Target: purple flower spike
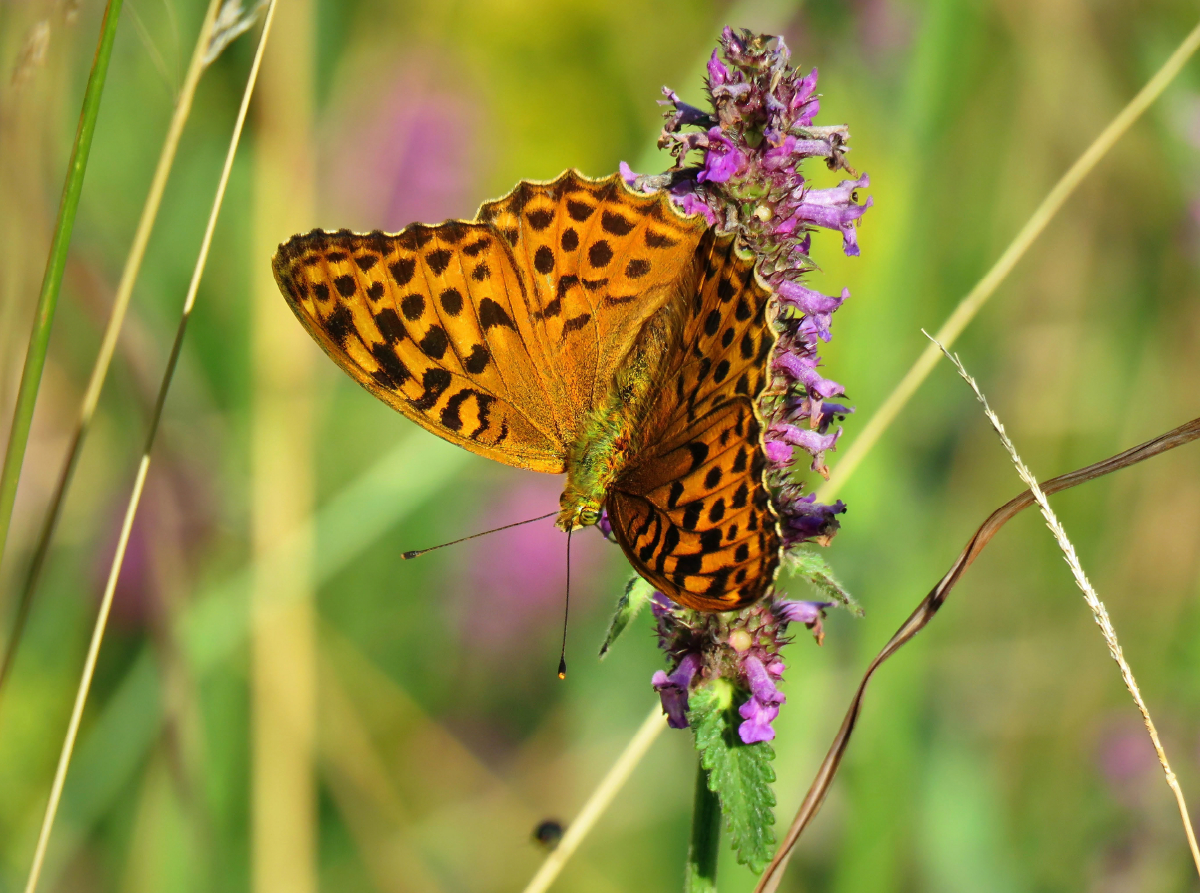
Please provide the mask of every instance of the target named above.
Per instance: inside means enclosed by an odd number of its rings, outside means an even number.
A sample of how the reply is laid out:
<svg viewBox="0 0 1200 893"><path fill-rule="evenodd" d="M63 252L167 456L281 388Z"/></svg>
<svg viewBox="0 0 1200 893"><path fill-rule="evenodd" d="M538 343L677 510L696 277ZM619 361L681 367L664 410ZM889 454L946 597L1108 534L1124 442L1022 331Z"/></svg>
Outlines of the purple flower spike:
<svg viewBox="0 0 1200 893"><path fill-rule="evenodd" d="M824 633L822 627L822 619L826 608L833 606L834 602L779 600L772 605L772 612L783 623L802 623L812 631L818 645L823 643Z"/></svg>
<svg viewBox="0 0 1200 893"><path fill-rule="evenodd" d="M710 87L719 86L724 84L729 80L730 74L729 70L720 59L718 54L719 50L714 50L712 55L707 65L707 70Z"/></svg>
<svg viewBox="0 0 1200 893"><path fill-rule="evenodd" d="M824 377L820 346L831 339L833 316L850 296L849 289L830 296L807 285L802 278L819 265L811 256L813 231L823 228L841 233L844 254L858 255L858 226L874 200L860 194L871 182L846 164L850 132L846 125L813 125L820 108L816 68L804 73L793 68L783 39L725 28L707 66L706 93L711 106L691 106L668 88L663 90L664 126L659 143L676 161L666 177L642 177L643 189L667 182L671 199L687 214L701 214L720 234L732 234L758 258L757 271L771 291L766 319L777 335L767 366L772 378L757 402L764 424L765 479L786 551L803 543L830 544L845 504L822 505L791 477L798 449L812 457L811 469L828 477L823 455L836 447L843 430L835 423L854 410L832 400L845 392L840 383ZM704 613L674 605L657 594L653 603L660 645L674 671L655 673L654 684L672 727L685 726L690 686L707 686L720 679L733 686L740 716L739 737L746 745L774 740L773 724L785 699L777 687L785 668L779 651L787 644L789 623L804 623L820 641L822 613L830 603L764 600L734 613ZM825 187L818 168L846 173L836 186ZM805 160L819 159L811 173L803 169ZM623 164L622 173L628 183L633 175Z"/></svg>
<svg viewBox="0 0 1200 893"><path fill-rule="evenodd" d="M785 696L776 689L775 680L783 673L783 662L779 660L772 661L770 671L757 656L749 655L743 660L743 668L752 697L739 707L739 713L745 721L739 725L739 735L745 744L773 740L775 734L771 724L778 715L779 708L786 700Z"/></svg>
<svg viewBox="0 0 1200 893"><path fill-rule="evenodd" d="M785 513L782 519L785 543L790 546L806 542L814 542L826 546L840 525L835 515L845 513L846 507L840 499L832 505L816 503L814 493L791 501L784 507Z"/></svg>
<svg viewBox="0 0 1200 893"><path fill-rule="evenodd" d="M695 654L687 654L673 673L669 675L662 671L656 671L652 678L652 686L659 693L664 714L668 717L668 726L676 729L687 728L689 724L687 718L689 688L700 664L700 657Z"/></svg>
<svg viewBox="0 0 1200 893"><path fill-rule="evenodd" d="M775 731L772 726L773 721L778 717L779 707L774 704L764 704L755 698L751 698L741 705L739 709L739 714L745 721L739 725L738 730L739 736L744 744L752 744L762 742L768 742L774 739Z"/></svg>

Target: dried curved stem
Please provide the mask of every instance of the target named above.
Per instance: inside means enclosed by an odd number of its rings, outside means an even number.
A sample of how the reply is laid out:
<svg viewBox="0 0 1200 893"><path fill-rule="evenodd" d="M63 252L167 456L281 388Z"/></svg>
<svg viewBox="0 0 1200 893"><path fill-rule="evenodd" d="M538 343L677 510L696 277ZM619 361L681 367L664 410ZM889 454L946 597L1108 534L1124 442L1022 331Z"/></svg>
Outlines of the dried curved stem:
<svg viewBox="0 0 1200 893"><path fill-rule="evenodd" d="M1036 502L1033 492L1027 490L991 514L975 533L950 569L904 622L867 667L840 728L773 860L766 868L755 893L771 893L778 888L791 851L804 830L821 807L839 767L858 719L867 686L879 666L896 652L930 622L966 570L995 535L1009 520ZM1040 486L1046 495L1065 490L1135 464L1200 438L1200 417L1159 437L1105 460L1047 481Z"/></svg>

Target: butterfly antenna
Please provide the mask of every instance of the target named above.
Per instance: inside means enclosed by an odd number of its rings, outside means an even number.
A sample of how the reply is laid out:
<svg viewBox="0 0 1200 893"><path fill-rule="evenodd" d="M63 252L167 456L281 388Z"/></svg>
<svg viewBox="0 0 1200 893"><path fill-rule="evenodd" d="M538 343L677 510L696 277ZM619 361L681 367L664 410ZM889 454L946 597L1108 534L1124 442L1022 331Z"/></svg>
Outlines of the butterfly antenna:
<svg viewBox="0 0 1200 893"><path fill-rule="evenodd" d="M478 537L556 516L557 512L552 512L545 515L509 524L474 534L429 548L404 552L401 557L405 560L411 559L435 550L467 541Z"/></svg>
<svg viewBox="0 0 1200 893"><path fill-rule="evenodd" d="M570 545L572 529L568 529L566 571L566 593L564 605L564 614L562 642L558 672L558 679L566 679L566 665L565 654L567 634L567 624L569 613L570 567Z"/></svg>

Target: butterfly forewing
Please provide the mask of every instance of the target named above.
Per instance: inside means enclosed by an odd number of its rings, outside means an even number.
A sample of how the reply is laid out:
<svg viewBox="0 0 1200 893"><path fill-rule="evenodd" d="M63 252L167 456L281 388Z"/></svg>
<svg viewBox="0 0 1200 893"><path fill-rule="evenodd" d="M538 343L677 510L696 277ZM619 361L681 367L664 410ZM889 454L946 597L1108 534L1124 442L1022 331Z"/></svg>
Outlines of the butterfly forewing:
<svg viewBox="0 0 1200 893"><path fill-rule="evenodd" d="M755 276L752 257L739 255L730 236L707 235L697 251L705 263L702 283L693 294L682 297L683 336L672 361L666 364L637 454L607 500L616 536L637 570L673 600L700 610L732 611L756 601L771 587L780 559L779 527L764 481L763 425L755 404L767 381L766 360L776 338L766 318L768 288Z"/></svg>
<svg viewBox="0 0 1200 893"><path fill-rule="evenodd" d="M682 293L694 289L693 257L705 229L703 217L684 217L663 194L649 196L632 192L617 174L596 182L571 171L548 183L522 183L508 197L483 205L478 219L490 222L510 243L518 268L529 272L529 320L533 333L531 348L537 355L547 390L561 403L585 414L607 398L614 373L645 321Z"/></svg>
<svg viewBox="0 0 1200 893"><path fill-rule="evenodd" d="M593 181L570 170L552 182L522 182L510 195L482 206L475 222L450 221L439 226L413 225L397 234L314 231L294 238L280 248L273 263L278 283L299 318L330 356L364 387L432 432L480 454L515 466L553 473L565 470L566 455L594 408L607 398L613 376L645 320L692 285L694 250L704 231L703 218L681 216L665 195L649 196L632 193L617 175Z"/></svg>
<svg viewBox="0 0 1200 893"><path fill-rule="evenodd" d="M501 462L542 471L563 471L563 444L516 322L523 309L517 272L496 233L484 225L450 222L438 227L413 226L395 235L314 232L293 238L279 249L274 264L277 280L296 314L330 356L363 386L409 417L448 440Z"/></svg>

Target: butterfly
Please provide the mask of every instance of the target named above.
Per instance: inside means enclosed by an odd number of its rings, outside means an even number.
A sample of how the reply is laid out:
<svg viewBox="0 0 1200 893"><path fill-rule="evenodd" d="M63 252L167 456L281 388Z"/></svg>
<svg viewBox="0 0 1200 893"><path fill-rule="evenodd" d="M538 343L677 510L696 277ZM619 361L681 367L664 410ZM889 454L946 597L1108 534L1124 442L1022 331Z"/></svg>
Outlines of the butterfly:
<svg viewBox="0 0 1200 893"><path fill-rule="evenodd" d="M756 404L768 381L767 363L776 338L771 322L770 290L755 270L755 256L697 216L681 213L665 193L641 194L630 189L619 174L592 180L570 169L552 181L522 181L508 195L482 205L474 220L411 225L396 234L311 231L281 245L272 263L277 283L296 316L326 353L360 385L424 428L477 454L523 469L567 475L556 525L567 531L596 523L606 508L614 536L637 573L678 604L706 612L735 610L756 601L772 587L781 556L780 527L765 484L764 423Z"/></svg>

